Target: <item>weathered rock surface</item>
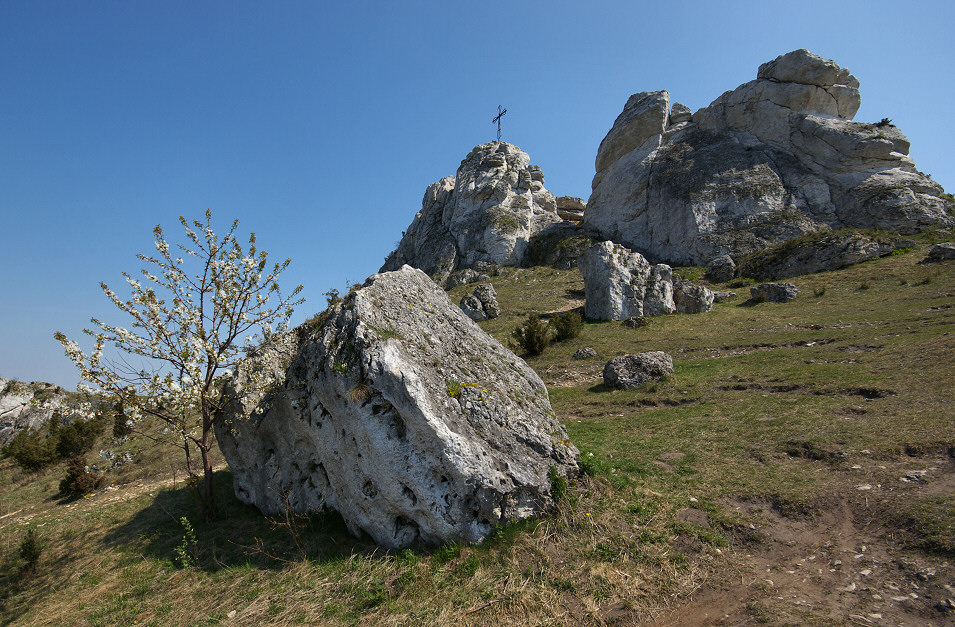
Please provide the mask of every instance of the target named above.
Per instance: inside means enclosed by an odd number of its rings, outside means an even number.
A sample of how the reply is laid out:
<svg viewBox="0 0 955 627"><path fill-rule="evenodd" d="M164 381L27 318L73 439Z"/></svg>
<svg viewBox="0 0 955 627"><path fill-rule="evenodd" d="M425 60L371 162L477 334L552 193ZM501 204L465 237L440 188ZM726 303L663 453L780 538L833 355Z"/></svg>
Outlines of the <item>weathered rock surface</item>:
<svg viewBox="0 0 955 627"><path fill-rule="evenodd" d="M793 51L759 67L756 79L728 92L687 120L685 107L671 102L666 90L633 94L598 149L592 192L583 223L590 232L657 259L673 263L702 265L723 254L744 255L809 233L842 227L883 228L906 234L931 226L951 226L954 221L946 215L944 189L917 170L909 154L909 140L887 120L872 125L851 121L860 104L859 82L844 68L804 50Z"/></svg>
<svg viewBox="0 0 955 627"><path fill-rule="evenodd" d="M283 510L286 498L296 512L331 507L341 513L352 534L368 533L382 547L404 547L416 542L481 541L500 524L532 516L552 507L550 468L565 476L576 474L576 449L568 443L564 427L553 417L545 386L533 370L467 318L423 272L406 266L399 271L372 275L361 288L330 310L320 328L304 325L284 335L276 345L260 351L251 367L238 369L226 391L223 427L215 435L232 470L236 497L268 514Z"/></svg>
<svg viewBox="0 0 955 627"><path fill-rule="evenodd" d="M716 283L731 281L736 275L737 266L732 257L728 254L724 254L713 259L708 262L706 268L706 278L710 281Z"/></svg>
<svg viewBox="0 0 955 627"><path fill-rule="evenodd" d="M798 294L799 290L794 284L786 282L775 282L773 283L764 283L750 288L751 296L752 300L759 302L764 302L785 303L794 300Z"/></svg>
<svg viewBox="0 0 955 627"><path fill-rule="evenodd" d="M633 317L652 316L676 313L697 313L709 310L714 302L712 292L707 288L695 285L681 278L674 278L670 266L663 264L652 265L641 255L609 240L592 245L580 255L579 264L585 287L585 317L595 320L622 320Z"/></svg>
<svg viewBox="0 0 955 627"><path fill-rule="evenodd" d="M481 321L498 317L501 311L496 292L491 284L483 284L476 287L471 295L465 295L460 302L460 307L465 314L474 321Z"/></svg>
<svg viewBox="0 0 955 627"><path fill-rule="evenodd" d="M572 359L578 360L582 360L596 358L597 356L596 350L592 347L585 347L579 349L572 355Z"/></svg>
<svg viewBox="0 0 955 627"><path fill-rule="evenodd" d="M658 380L674 372L672 357L663 351L651 351L643 353L625 355L610 360L605 366L603 372L603 380L605 385L616 388L625 389L633 388L653 380Z"/></svg>
<svg viewBox="0 0 955 627"><path fill-rule="evenodd" d="M887 255L898 249L912 247L916 242L897 238L881 240L863 233L847 232L833 232L811 237L804 241L791 242L746 256L740 262L739 272L742 276L751 277L759 280L788 278L828 270L833 270Z"/></svg>
<svg viewBox="0 0 955 627"><path fill-rule="evenodd" d="M578 225L564 221L544 228L531 239L528 257L528 264L533 265L544 265L562 269L569 269L577 267L580 255L595 241Z"/></svg>
<svg viewBox="0 0 955 627"><path fill-rule="evenodd" d="M955 259L955 242L944 242L936 245L928 252L928 259L934 261L939 261Z"/></svg>
<svg viewBox="0 0 955 627"><path fill-rule="evenodd" d="M49 421L55 410L60 409L65 397L65 392L56 386L45 383L20 383L0 377L0 446L9 443L20 431L37 429Z"/></svg>
<svg viewBox="0 0 955 627"><path fill-rule="evenodd" d="M715 299L715 294L707 287L695 284L679 276L673 276L674 286L674 301L677 313L693 314L706 312L711 309Z"/></svg>
<svg viewBox="0 0 955 627"><path fill-rule="evenodd" d="M528 155L515 146L504 142L493 142L475 147L461 164L455 177L446 177L428 187L423 198L422 206L396 248L387 258L380 271L398 270L404 263L421 269L442 285L457 268L476 268L478 261L514 267L525 264L529 240L547 226L560 222L554 195L545 188L543 174L538 166L531 165Z"/></svg>
<svg viewBox="0 0 955 627"><path fill-rule="evenodd" d="M477 282L490 281L490 277L486 274L482 274L472 269L468 268L452 273L449 277L446 283L446 289L450 290L457 286Z"/></svg>
<svg viewBox="0 0 955 627"><path fill-rule="evenodd" d="M577 197L566 196L556 197L556 202L557 214L561 219L577 223L582 222L584 217L586 206L586 201Z"/></svg>

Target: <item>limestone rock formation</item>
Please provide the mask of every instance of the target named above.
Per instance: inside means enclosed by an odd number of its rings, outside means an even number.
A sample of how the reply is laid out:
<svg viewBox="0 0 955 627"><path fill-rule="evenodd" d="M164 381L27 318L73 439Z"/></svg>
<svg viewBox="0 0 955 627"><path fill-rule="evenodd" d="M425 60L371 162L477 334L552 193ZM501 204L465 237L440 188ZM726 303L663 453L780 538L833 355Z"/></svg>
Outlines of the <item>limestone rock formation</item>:
<svg viewBox="0 0 955 627"><path fill-rule="evenodd" d="M706 278L710 281L715 283L726 282L731 280L735 277L737 266L730 254L724 254L709 261L706 267Z"/></svg>
<svg viewBox="0 0 955 627"><path fill-rule="evenodd" d="M955 259L955 242L943 242L934 246L929 252L927 259L931 261L939 261Z"/></svg>
<svg viewBox="0 0 955 627"><path fill-rule="evenodd" d="M50 420L56 410L61 408L65 399L65 391L49 383L26 383L0 378L0 446L9 443L20 431L37 429Z"/></svg>
<svg viewBox="0 0 955 627"><path fill-rule="evenodd" d="M458 286L476 282L491 281L488 275L479 273L472 269L468 268L452 273L449 277L446 283L446 289L450 290Z"/></svg>
<svg viewBox="0 0 955 627"><path fill-rule="evenodd" d="M476 287L471 295L465 295L462 299L459 305L463 312L470 318L475 321L481 321L498 317L501 311L496 292L491 284L487 283Z"/></svg>
<svg viewBox="0 0 955 627"><path fill-rule="evenodd" d="M663 351L652 351L643 353L625 355L610 360L605 366L603 372L603 381L606 386L622 389L629 389L654 380L658 380L674 372L672 357Z"/></svg>
<svg viewBox="0 0 955 627"><path fill-rule="evenodd" d="M774 282L772 283L764 283L750 288L751 296L752 300L759 302L764 302L785 303L794 300L798 294L799 290L794 284L787 282Z"/></svg>
<svg viewBox="0 0 955 627"><path fill-rule="evenodd" d="M284 510L286 500L298 512L328 507L339 511L352 534L368 533L382 547L397 548L417 542L480 541L501 524L535 515L552 507L550 471L565 476L575 475L577 450L568 442L565 429L553 416L544 384L534 371L471 321L425 273L407 266L399 271L375 274L358 290L317 319L283 335L277 343L261 350L250 367L238 369L224 395L224 421L215 434L233 473L236 497L268 514Z"/></svg>
<svg viewBox="0 0 955 627"><path fill-rule="evenodd" d="M584 217L586 206L586 201L577 197L566 196L556 197L556 203L557 213L560 218L564 220L576 223L582 222Z"/></svg>
<svg viewBox="0 0 955 627"><path fill-rule="evenodd" d="M833 270L887 255L898 249L915 246L915 241L897 238L880 239L867 234L840 230L835 232L828 232L791 242L746 256L740 260L739 271L740 275L761 280L793 277L825 270Z"/></svg>
<svg viewBox="0 0 955 627"><path fill-rule="evenodd" d="M610 241L603 241L588 248L580 255L579 264L585 287L585 317L594 320L622 320L633 317L652 316L676 313L697 313L709 310L713 303L713 293L707 288L695 285L679 277L674 277L670 266L663 264L652 265L641 255Z"/></svg>
<svg viewBox="0 0 955 627"><path fill-rule="evenodd" d="M420 269L442 284L453 271L463 268L476 268L478 261L514 267L524 264L530 239L549 225L560 222L555 196L544 187L544 177L539 167L531 164L528 155L515 146L504 142L493 142L475 147L460 165L455 177L446 177L428 187L420 209L395 250L387 258L380 271L398 270L404 263Z"/></svg>
<svg viewBox="0 0 955 627"><path fill-rule="evenodd" d="M871 124L850 121L860 105L859 82L848 70L805 50L796 50L759 67L756 79L726 93L688 119L686 107L672 102L666 90L633 94L598 149L593 187L583 224L593 234L612 240L651 257L672 263L702 265L723 254L744 255L809 233L842 227L887 229L906 234L931 226L951 226L955 221L946 214L945 190L917 170L908 154L909 140L887 120Z"/></svg>

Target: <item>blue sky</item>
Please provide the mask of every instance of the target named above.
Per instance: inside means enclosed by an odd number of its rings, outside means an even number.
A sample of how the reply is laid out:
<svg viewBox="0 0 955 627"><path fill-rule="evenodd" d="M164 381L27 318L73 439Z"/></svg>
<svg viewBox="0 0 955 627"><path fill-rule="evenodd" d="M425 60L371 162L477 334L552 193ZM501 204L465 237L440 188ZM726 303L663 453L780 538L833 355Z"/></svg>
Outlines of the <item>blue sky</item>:
<svg viewBox="0 0 955 627"><path fill-rule="evenodd" d="M302 284L307 301L296 313L294 323L323 308L323 291L373 274L414 217L427 184L453 172L472 147L496 138L492 119L499 104L507 108L502 137L524 149L546 174L545 184L554 194L588 197L597 147L631 93L662 88L694 111L755 76L759 64L803 46L848 68L861 80L862 106L855 119L874 122L888 116L910 138L915 163L951 191L955 190L951 145L955 145L953 64L955 3L949 2L501 2L54 2L39 0L0 0L0 290L0 376L74 386L78 377L52 334L59 329L78 340L91 315L119 325L127 322L101 295L99 281L123 288L122 271L137 271L136 253L151 251L153 225L162 224L170 240L179 239L178 215L198 219L208 207L223 228L236 218L275 259L293 258L283 284Z"/></svg>

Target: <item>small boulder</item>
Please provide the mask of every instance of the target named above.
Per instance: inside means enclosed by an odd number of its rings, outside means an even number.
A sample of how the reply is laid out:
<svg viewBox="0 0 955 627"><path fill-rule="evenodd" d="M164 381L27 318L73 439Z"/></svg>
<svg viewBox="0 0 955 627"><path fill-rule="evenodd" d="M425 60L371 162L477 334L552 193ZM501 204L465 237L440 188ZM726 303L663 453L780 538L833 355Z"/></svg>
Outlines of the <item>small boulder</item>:
<svg viewBox="0 0 955 627"><path fill-rule="evenodd" d="M663 351L653 351L644 353L624 355L610 360L605 366L603 372L603 381L606 386L622 389L631 389L649 381L658 380L674 372L672 357Z"/></svg>
<svg viewBox="0 0 955 627"><path fill-rule="evenodd" d="M417 543L480 542L501 525L539 514L553 507L552 476L575 476L577 450L569 443L564 426L554 418L544 383L529 366L471 321L425 273L405 265L401 270L373 275L361 287L327 312L320 327L307 323L279 337L256 353L249 365L238 368L223 393L223 419L216 427L216 438L231 469L237 499L272 515L290 505L296 513L330 508L339 512L352 534L366 533L383 548L401 548Z"/></svg>
<svg viewBox="0 0 955 627"><path fill-rule="evenodd" d="M720 303L725 301L736 296L736 293L732 291L713 291L714 299L713 303Z"/></svg>
<svg viewBox="0 0 955 627"><path fill-rule="evenodd" d="M736 271L736 264L733 259L729 254L725 254L711 260L706 267L706 279L714 283L720 283L730 281L735 277Z"/></svg>
<svg viewBox="0 0 955 627"><path fill-rule="evenodd" d="M501 312L501 308L498 302L496 292L492 284L488 283L484 283L476 287L473 292L474 296L481 304L487 319L493 319L499 316Z"/></svg>
<svg viewBox="0 0 955 627"><path fill-rule="evenodd" d="M955 259L955 242L944 242L934 246L928 253L927 260L932 261L939 261Z"/></svg>
<svg viewBox="0 0 955 627"><path fill-rule="evenodd" d="M785 303L795 299L799 291L794 284L786 282L779 282L775 283L764 283L750 288L752 301L761 302Z"/></svg>
<svg viewBox="0 0 955 627"><path fill-rule="evenodd" d="M674 279L674 288L673 293L677 313L683 313L692 314L710 311L715 300L715 293L705 286L697 285L677 275Z"/></svg>
<svg viewBox="0 0 955 627"><path fill-rule="evenodd" d="M486 320L487 316L484 310L483 305L479 299L473 295L469 295L465 294L462 298L459 304L462 311L472 320L477 322Z"/></svg>
<svg viewBox="0 0 955 627"><path fill-rule="evenodd" d="M579 349L572 355L572 359L578 360L582 360L596 358L597 354L594 348L590 347L586 347Z"/></svg>

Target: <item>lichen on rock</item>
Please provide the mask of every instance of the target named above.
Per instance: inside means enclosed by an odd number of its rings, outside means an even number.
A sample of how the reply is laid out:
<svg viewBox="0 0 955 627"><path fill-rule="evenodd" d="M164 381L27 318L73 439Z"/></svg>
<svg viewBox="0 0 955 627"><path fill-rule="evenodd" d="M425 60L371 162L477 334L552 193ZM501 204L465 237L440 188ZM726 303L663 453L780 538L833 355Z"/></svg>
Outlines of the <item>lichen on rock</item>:
<svg viewBox="0 0 955 627"><path fill-rule="evenodd" d="M297 512L332 508L340 513L353 534L366 533L385 548L404 547L416 542L481 541L499 525L545 512L553 506L549 473L576 475L576 451L551 409L544 383L525 363L474 324L424 272L405 266L401 270L376 274L335 308L318 329L304 324L258 355L250 367L237 370L227 391L223 426L215 433L232 471L237 498L269 514L284 510L286 500Z"/></svg>

